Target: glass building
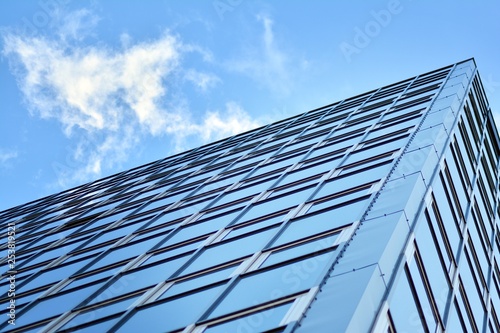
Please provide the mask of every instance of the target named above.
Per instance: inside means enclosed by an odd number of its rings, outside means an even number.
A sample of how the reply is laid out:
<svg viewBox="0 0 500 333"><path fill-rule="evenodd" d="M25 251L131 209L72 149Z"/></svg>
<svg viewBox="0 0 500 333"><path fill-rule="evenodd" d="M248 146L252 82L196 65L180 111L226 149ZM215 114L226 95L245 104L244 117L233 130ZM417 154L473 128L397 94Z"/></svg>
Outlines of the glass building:
<svg viewBox="0 0 500 333"><path fill-rule="evenodd" d="M500 140L473 58L237 135L1 212L4 240L15 233L15 238L2 243L1 332L167 332L202 333L300 332L499 332L500 290L499 170ZM9 256L15 248L15 263ZM15 326L8 323L15 316Z"/></svg>

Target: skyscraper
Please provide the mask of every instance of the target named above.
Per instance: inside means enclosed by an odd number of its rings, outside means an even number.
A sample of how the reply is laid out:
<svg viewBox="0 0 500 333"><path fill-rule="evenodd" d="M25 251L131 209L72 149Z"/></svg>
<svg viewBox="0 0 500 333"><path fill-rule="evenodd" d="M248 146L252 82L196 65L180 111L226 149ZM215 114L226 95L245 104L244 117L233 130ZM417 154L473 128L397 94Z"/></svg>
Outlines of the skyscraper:
<svg viewBox="0 0 500 333"><path fill-rule="evenodd" d="M498 161L500 150L498 133L473 58L234 136L1 212L0 218L4 226L2 272L2 331L17 332L239 332L499 332L500 258Z"/></svg>

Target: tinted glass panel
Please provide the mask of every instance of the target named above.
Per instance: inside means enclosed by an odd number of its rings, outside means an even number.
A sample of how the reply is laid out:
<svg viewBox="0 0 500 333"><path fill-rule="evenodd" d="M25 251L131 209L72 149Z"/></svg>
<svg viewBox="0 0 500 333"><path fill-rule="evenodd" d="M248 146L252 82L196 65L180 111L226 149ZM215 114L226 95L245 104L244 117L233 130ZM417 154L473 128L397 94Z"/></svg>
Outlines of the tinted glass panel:
<svg viewBox="0 0 500 333"><path fill-rule="evenodd" d="M195 260L182 274L186 274L217 265L250 255L261 249L275 232L274 228L272 229L268 229L255 234L229 241L220 243L205 249Z"/></svg>
<svg viewBox="0 0 500 333"><path fill-rule="evenodd" d="M331 252L312 257L283 266L243 277L215 309L210 315L211 319L229 313L236 311L301 291L305 291L319 283L319 277L321 277L327 264L330 260L332 256Z"/></svg>
<svg viewBox="0 0 500 333"><path fill-rule="evenodd" d="M321 251L333 245L339 234L335 233L330 235L295 245L290 246L276 251L273 251L260 267L266 267L284 261L305 255L307 254Z"/></svg>
<svg viewBox="0 0 500 333"><path fill-rule="evenodd" d="M291 306L291 302L282 304L266 310L260 311L217 325L207 328L203 333L219 333L238 332L259 333L279 326L280 323Z"/></svg>
<svg viewBox="0 0 500 333"><path fill-rule="evenodd" d="M220 291L222 286L215 287L161 303L155 304L151 307L144 308L136 312L119 330L125 332L146 332L150 333L161 332L165 332L185 327L196 320L213 300Z"/></svg>

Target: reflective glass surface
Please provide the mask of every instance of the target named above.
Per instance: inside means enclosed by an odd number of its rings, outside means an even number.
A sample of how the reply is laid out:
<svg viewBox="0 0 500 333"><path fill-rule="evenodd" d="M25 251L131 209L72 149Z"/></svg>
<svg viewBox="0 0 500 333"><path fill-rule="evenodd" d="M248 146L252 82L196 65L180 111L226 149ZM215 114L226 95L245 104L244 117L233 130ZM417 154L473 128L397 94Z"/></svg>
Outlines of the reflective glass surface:
<svg viewBox="0 0 500 333"><path fill-rule="evenodd" d="M16 328L0 322L0 330L38 331L49 330L89 332L108 331L180 332L184 330L212 332L260 332L266 330L304 333L324 331L370 331L380 326L389 331L458 331L477 332L496 331L500 326L495 310L500 308L500 204L499 200L500 142L493 116L474 61L470 59L212 143L0 212L0 223L16 225ZM4 241L0 287L7 291L10 285L6 253L9 247ZM0 302L9 304L9 297L4 292ZM0 312L6 319L6 305Z"/></svg>

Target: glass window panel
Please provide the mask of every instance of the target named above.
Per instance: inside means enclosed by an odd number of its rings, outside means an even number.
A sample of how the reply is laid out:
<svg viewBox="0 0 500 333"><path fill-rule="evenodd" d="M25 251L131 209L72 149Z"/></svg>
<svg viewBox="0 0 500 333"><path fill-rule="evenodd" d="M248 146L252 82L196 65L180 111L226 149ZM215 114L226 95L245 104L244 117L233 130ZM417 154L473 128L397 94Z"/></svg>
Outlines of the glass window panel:
<svg viewBox="0 0 500 333"><path fill-rule="evenodd" d="M168 194L162 198L155 201L149 203L144 207L143 207L139 210L142 212L146 211L150 211L161 207L164 208L173 203L186 196L189 192L189 191L190 190L179 193L173 194Z"/></svg>
<svg viewBox="0 0 500 333"><path fill-rule="evenodd" d="M180 183L176 185L176 187L183 186L181 187L186 187L194 185L198 185L202 183L208 179L213 175L213 172L205 172L203 173L198 173L200 174L190 176L181 181Z"/></svg>
<svg viewBox="0 0 500 333"><path fill-rule="evenodd" d="M436 205L439 209L439 213L445 229L445 233L447 236L455 259L459 250L460 243L461 233L456 220L450 208L445 191L443 188L442 181L437 184L433 185L433 192L435 197Z"/></svg>
<svg viewBox="0 0 500 333"><path fill-rule="evenodd" d="M490 263L488 258L488 254L483 246L482 240L478 233L478 231L476 228L469 224L469 236L470 238L469 243L472 239L471 249L474 243L474 253L473 258L478 259L475 262L479 274L480 272L481 279L484 285L484 277L488 275L488 271L490 267Z"/></svg>
<svg viewBox="0 0 500 333"><path fill-rule="evenodd" d="M47 298L40 300L31 308L26 312L21 314L16 320L16 325L21 326L58 315L70 310L76 306L98 289L103 283L98 283L93 285L77 289L75 291L63 294L59 294L54 297Z"/></svg>
<svg viewBox="0 0 500 333"><path fill-rule="evenodd" d="M455 300L450 308L447 325L446 326L447 331L452 332L467 332L466 327L462 324L463 322L463 318L459 311L458 307Z"/></svg>
<svg viewBox="0 0 500 333"><path fill-rule="evenodd" d="M465 292L462 285L460 285L460 292L458 292L456 296L457 298L457 303L464 320L463 321L467 327L466 332L479 332L474 317L473 319L473 315L470 311L470 305L468 302Z"/></svg>
<svg viewBox="0 0 500 333"><path fill-rule="evenodd" d="M278 200L282 202L287 202L287 205L295 203L297 206L301 203L306 202L313 192L317 185L313 184L299 189L294 189L292 190L288 189L271 193L270 198L276 198L274 202L277 204ZM280 207L279 205L275 207ZM288 193L281 193L286 192Z"/></svg>
<svg viewBox="0 0 500 333"><path fill-rule="evenodd" d="M77 230L80 231L87 230L101 226L106 225L112 222L115 222L126 216L132 212L132 210L126 210L119 213L117 213L100 218L87 225L81 229Z"/></svg>
<svg viewBox="0 0 500 333"><path fill-rule="evenodd" d="M148 238L156 234L159 235L165 235L165 236L169 235L171 231L177 227L181 222L180 222L168 225L163 225L162 227L156 228L152 228L144 229L139 233L135 233L131 239L129 239L129 242L133 242L140 241L140 240Z"/></svg>
<svg viewBox="0 0 500 333"><path fill-rule="evenodd" d="M273 158L279 158L289 156L296 154L300 154L303 155L313 146L317 144L320 140L319 138L315 137L314 138L310 138L305 140L299 141L295 141L285 146L279 151L278 155Z"/></svg>
<svg viewBox="0 0 500 333"><path fill-rule="evenodd" d="M308 187L309 188L316 187L319 181L318 177L310 177L310 178L293 184L289 184L284 187L274 188L269 197L275 197L283 195L286 195L295 191L306 191Z"/></svg>
<svg viewBox="0 0 500 333"><path fill-rule="evenodd" d="M38 333L42 332L44 327L47 326L47 323L43 324L41 324L26 330L23 330L22 333ZM5 332L12 332L15 328L15 326L11 326L7 328L6 328ZM18 330L17 332L19 332ZM17 324L17 321L16 322Z"/></svg>
<svg viewBox="0 0 500 333"><path fill-rule="evenodd" d="M290 139L290 137L286 137L284 138L278 139L272 138L268 141L264 143L260 146L260 148L264 148L269 146L279 144L277 143L283 144L287 143Z"/></svg>
<svg viewBox="0 0 500 333"><path fill-rule="evenodd" d="M276 186L281 186L289 184L312 176L317 175L318 176L313 179L318 180L321 175L325 172L323 166L319 165L311 168L303 168L295 172L288 173L285 177L284 176Z"/></svg>
<svg viewBox="0 0 500 333"><path fill-rule="evenodd" d="M273 192L272 194L276 195L280 195L289 191L309 185L316 184L318 183L321 176L322 175L314 175L309 177L303 178L293 182L289 182L288 180L284 180L288 177L284 177L277 185L273 187Z"/></svg>
<svg viewBox="0 0 500 333"><path fill-rule="evenodd" d="M112 315L123 311L128 308L131 304L137 300L139 296L135 296L120 300L116 302L105 304L88 310L84 310L72 319L65 325L61 329L68 329L80 325Z"/></svg>
<svg viewBox="0 0 500 333"><path fill-rule="evenodd" d="M52 269L44 271L34 279L29 282L25 285L18 287L16 291L22 292L39 287L45 285L50 284L61 281L61 277L66 277L71 275L81 268L91 260L88 258L83 260L75 262L74 263L62 266L58 266Z"/></svg>
<svg viewBox="0 0 500 333"><path fill-rule="evenodd" d="M253 177L246 178L246 179L242 181L240 187L241 187L257 183L264 181L267 181L271 179L277 179L282 175L283 171L283 169L277 169L264 174L263 174Z"/></svg>
<svg viewBox="0 0 500 333"><path fill-rule="evenodd" d="M70 251L72 250L72 248L68 246L69 247L60 247L46 251L42 251L36 256L32 259L28 261L27 262L26 260L27 264L24 264L24 260L22 266L25 267L35 265L42 262L55 259L66 254ZM81 244L79 243L78 243L73 246L73 248ZM21 266L18 261L17 263L17 267Z"/></svg>
<svg viewBox="0 0 500 333"><path fill-rule="evenodd" d="M124 324L117 330L125 332L146 332L150 333L163 332L168 332L182 328L194 322L211 303L221 290L222 286L217 286L178 298L164 302L152 304L152 306L143 308L138 311Z"/></svg>
<svg viewBox="0 0 500 333"><path fill-rule="evenodd" d="M323 209L327 209L329 208L361 197L369 191L369 188L362 188L358 189L351 192L348 192L344 195L339 195L337 196L333 195L330 197L324 198L320 201L315 202L313 206L309 209L308 213L319 211Z"/></svg>
<svg viewBox="0 0 500 333"><path fill-rule="evenodd" d="M275 251L271 253L260 267L267 267L277 263L302 256L308 254L321 251L330 247L334 244L334 242L338 237L338 233L334 233L323 237L318 238L282 249Z"/></svg>
<svg viewBox="0 0 500 333"><path fill-rule="evenodd" d="M243 175L241 173L242 171L247 172L254 168L256 165L260 163L265 159L274 152L269 153L264 155L259 155L255 157L250 158L246 158L237 162L222 173L225 175L229 175L234 173L238 173L236 175L228 177L223 180L218 180L216 183L220 186L233 183L241 179Z"/></svg>
<svg viewBox="0 0 500 333"><path fill-rule="evenodd" d="M167 289L165 293L161 295L159 299L163 299L185 292L192 290L215 283L224 279L228 278L233 271L239 266L239 262L238 264L234 265L227 266L223 268L200 275L195 276L195 277L177 282L168 289Z"/></svg>
<svg viewBox="0 0 500 333"><path fill-rule="evenodd" d="M323 276L326 266L330 261L333 253L329 252L323 254L305 259L286 265L263 271L258 271L252 274L244 276L238 282L212 312L208 318L213 318L247 308L302 291L306 291L319 283L319 278Z"/></svg>
<svg viewBox="0 0 500 333"><path fill-rule="evenodd" d="M360 123L356 123L352 125L347 124L350 121L347 121L338 128L334 131L334 136L328 139L328 141L339 141L345 138L349 138L353 136L357 136L360 137L365 131L369 126L366 124Z"/></svg>
<svg viewBox="0 0 500 333"><path fill-rule="evenodd" d="M271 187L271 186L275 181L277 177L269 180L252 185L239 189L230 192L225 194L215 203L219 206L232 201L241 199L248 196L254 196L266 190Z"/></svg>
<svg viewBox="0 0 500 333"><path fill-rule="evenodd" d="M46 247L48 245L46 244L51 244L65 237L60 233L55 233L57 234L48 235L44 235L38 238L38 240L32 243L30 243L30 247L40 246L42 245Z"/></svg>
<svg viewBox="0 0 500 333"><path fill-rule="evenodd" d="M289 302L278 305L271 308L249 314L220 324L209 327L202 332L207 333L223 333L234 332L257 333L269 330L270 329L278 327L280 323L294 302Z"/></svg>
<svg viewBox="0 0 500 333"><path fill-rule="evenodd" d="M21 282L28 277L37 272L40 271L40 267L34 267L29 269L21 271L18 271L16 275L16 282L19 286ZM0 284L0 288L1 288L8 285L9 283L6 279L2 279L1 281L5 281L4 283ZM1 274L4 276L9 275L11 275L7 273L8 269L4 269L6 270Z"/></svg>
<svg viewBox="0 0 500 333"><path fill-rule="evenodd" d="M104 321L93 324L92 325L74 329L75 330L71 330L71 332L80 333L86 333L105 332L109 332L113 325L118 321L119 317L115 317L115 318L108 319Z"/></svg>
<svg viewBox="0 0 500 333"><path fill-rule="evenodd" d="M314 195L313 199L319 198L336 193L344 192L348 192L349 189L353 189L357 187L369 183L365 181L366 176L370 177L371 181L377 180L372 174L370 169L368 172L370 174L363 177L357 177L357 175L342 177L337 177L322 184L320 188ZM362 193L357 193L358 197L362 195ZM364 192L368 191L365 187Z"/></svg>
<svg viewBox="0 0 500 333"><path fill-rule="evenodd" d="M131 215L123 219L124 220L120 223L120 227L128 224L132 224L141 223L141 226L146 224L150 221L154 219L159 213L157 211L156 213L144 214L137 214Z"/></svg>
<svg viewBox="0 0 500 333"><path fill-rule="evenodd" d="M197 237L218 231L220 229L225 227L228 223L228 219L222 217L220 218L215 218L191 224L186 225L180 228L175 232L174 232L173 236L168 239L164 246L167 246L188 240L192 238Z"/></svg>
<svg viewBox="0 0 500 333"><path fill-rule="evenodd" d="M423 279L424 279L419 270L416 263L418 259L415 258L412 262L409 268L414 286L419 299L424 317L431 332L435 332L437 325L437 318L434 317L433 308L430 297L433 297L428 292L424 284Z"/></svg>
<svg viewBox="0 0 500 333"><path fill-rule="evenodd" d="M212 208L216 210L209 210L204 212L200 220L206 221L211 218L216 219L221 221L225 219L227 225L240 213L246 203L242 203L244 204L239 204L230 206L222 207L224 208L218 207Z"/></svg>
<svg viewBox="0 0 500 333"><path fill-rule="evenodd" d="M123 193L128 193L127 197L134 195L133 199L127 202L127 205L132 205L130 204L136 203L143 199L147 197L153 197L166 189L161 188L157 188L145 190L147 186L143 186L142 185L144 184L140 184L128 189ZM141 188L137 189L138 186L141 186ZM148 186L150 185L149 183Z"/></svg>
<svg viewBox="0 0 500 333"><path fill-rule="evenodd" d="M399 129L395 130L395 128L387 127L385 128L379 129L375 129L370 132L369 132L364 141L365 142L378 140L382 138L391 137L395 136L400 134L407 133L413 128L411 127L406 127Z"/></svg>
<svg viewBox="0 0 500 333"><path fill-rule="evenodd" d="M240 236L244 234L248 233L265 228L274 224L282 222L283 219L286 213L281 213L283 214L278 214L251 224L247 224L241 227L232 229L224 238L224 240L232 239L232 238Z"/></svg>
<svg viewBox="0 0 500 333"><path fill-rule="evenodd" d="M112 250L89 267L86 271L102 267L130 258L130 259L136 257L152 248L159 240L166 236L160 235L131 245L118 248Z"/></svg>
<svg viewBox="0 0 500 333"><path fill-rule="evenodd" d="M110 240L114 239L121 238L128 235L138 228L138 226L134 224L128 226L120 228L115 228L111 230L107 231L103 233L99 236L89 243L84 246L89 247L90 247L97 244L103 243Z"/></svg>
<svg viewBox="0 0 500 333"><path fill-rule="evenodd" d="M386 138L367 142L367 141L363 142L363 148L373 147L378 146L383 146L386 150L393 149L403 147L404 147L406 142L407 142L409 134L404 134L394 137Z"/></svg>
<svg viewBox="0 0 500 333"><path fill-rule="evenodd" d="M79 249L77 253L72 254L68 257L65 259L64 264L81 260L83 258L90 258L90 256L94 256L90 259L94 259L98 255L109 248L110 246L111 245L107 245L98 247L89 250L85 248Z"/></svg>
<svg viewBox="0 0 500 333"><path fill-rule="evenodd" d="M273 170L292 165L299 161L302 157L301 155L298 156L294 156L288 159L281 160L281 161L269 164L265 164L265 165L259 167L256 172L251 175L254 176L262 174Z"/></svg>
<svg viewBox="0 0 500 333"><path fill-rule="evenodd" d="M185 213L189 215L191 215L198 212L207 207L209 207L209 205L214 199L217 195L218 194L210 194L212 195L205 196L201 199L188 202L182 202L180 206Z"/></svg>
<svg viewBox="0 0 500 333"><path fill-rule="evenodd" d="M475 210L478 216L483 222L488 222L483 224L487 230L487 232L490 236L493 232L493 227L494 229L493 223L494 219L490 217L488 213L485 208L484 202L480 199L474 198L474 204Z"/></svg>
<svg viewBox="0 0 500 333"><path fill-rule="evenodd" d="M184 209L177 209L175 210L170 210L166 213L161 215L162 216L153 222L154 223L149 224L147 228L153 228L153 227L165 224L172 222L172 225L177 225L173 223L174 221L179 222L191 215L191 212L189 212Z"/></svg>
<svg viewBox="0 0 500 333"><path fill-rule="evenodd" d="M139 270L137 270L124 274L96 297L90 304L94 304L101 301L109 299L135 291L146 287L155 285L165 280L185 263L190 256L188 255L180 257L152 266Z"/></svg>
<svg viewBox="0 0 500 333"><path fill-rule="evenodd" d="M310 214L300 218L291 221L284 231L273 244L273 246L277 246L300 239L331 230L342 227L355 221L362 215L367 204L367 200L363 200L315 214Z"/></svg>
<svg viewBox="0 0 500 333"><path fill-rule="evenodd" d="M394 293L390 301L390 309L394 325L397 332L429 332L427 327L422 326L426 324L422 322L419 311L417 308L416 301L411 291L406 274L402 274L399 279L395 288Z"/></svg>
<svg viewBox="0 0 500 333"><path fill-rule="evenodd" d="M277 228L272 228L245 237L216 244L216 245L206 248L204 250L187 268L182 274L188 274L203 269L227 262L253 254L262 248L276 231Z"/></svg>
<svg viewBox="0 0 500 333"><path fill-rule="evenodd" d="M17 294L17 292L15 298L16 306L16 311L20 310L23 306L35 299L43 293L46 291L44 290L40 290L38 291L27 295L25 294ZM8 288L7 288L3 290L8 290Z"/></svg>
<svg viewBox="0 0 500 333"><path fill-rule="evenodd" d="M332 146L330 145L326 145L328 146L322 146L315 149L309 154L307 158L309 159L316 158L319 160L321 159L325 159L329 157L339 157L343 156L347 149L351 147L352 146L343 146L342 148L336 149L334 150Z"/></svg>
<svg viewBox="0 0 500 333"><path fill-rule="evenodd" d="M26 236L33 232L35 229L37 233L40 233L42 231L46 231L46 232L50 229L57 227L61 225L61 220L56 220L54 221L49 223L47 222L43 222L39 221L35 222L38 226L35 228L37 229L33 228L29 233L24 236Z"/></svg>
<svg viewBox="0 0 500 333"><path fill-rule="evenodd" d="M267 200L253 205L251 207L242 217L239 221L246 221L254 219L274 213L277 209L277 207L284 207L297 206L301 203L305 202L308 198L312 192L314 188L310 188L300 191L294 192L290 194Z"/></svg>
<svg viewBox="0 0 500 333"><path fill-rule="evenodd" d="M324 159L319 160L315 159L311 161L312 160L306 160L303 162L304 164L301 168L296 171L297 172L301 171L305 168L309 168L308 171L303 171L309 175L316 174L323 174L330 171L338 166L342 156L335 157Z"/></svg>
<svg viewBox="0 0 500 333"><path fill-rule="evenodd" d="M392 159L393 152L389 151L390 152L386 151L384 147L376 147L364 150L350 154L348 158L342 163L343 168L347 169L356 168L367 166L379 163L383 161Z"/></svg>
<svg viewBox="0 0 500 333"><path fill-rule="evenodd" d="M166 251L159 252L154 254L149 258L140 265L142 266L147 265L158 261L176 256L180 254L192 251L199 247L204 241L205 243L206 238L186 244L181 246L177 246Z"/></svg>
<svg viewBox="0 0 500 333"><path fill-rule="evenodd" d="M462 152L463 157L466 162L466 168L468 172L469 175L473 175L475 167L475 159L470 149L470 145L467 145L462 135L461 136L460 134L455 136L456 141L455 145L458 151Z"/></svg>
<svg viewBox="0 0 500 333"><path fill-rule="evenodd" d="M338 132L335 132L334 135L327 140L325 141L327 142L325 146L329 146L332 151L348 147L351 147L360 142L363 137L362 134L364 134L363 132L359 132L355 134L351 135L337 135Z"/></svg>
<svg viewBox="0 0 500 333"><path fill-rule="evenodd" d="M485 311L485 306L482 300L482 296L478 287L474 274L474 270L471 265L472 264L470 258L469 251L466 247L465 256L465 260L461 260L459 264L460 268L460 276L462 280L464 288L468 301L470 304L472 318L470 319L478 323L482 322Z"/></svg>
<svg viewBox="0 0 500 333"><path fill-rule="evenodd" d="M437 251L440 260L444 268L449 271L454 264L453 259L453 255L449 247L449 243L446 237L446 234L443 234L442 231L441 222L436 220L433 215L432 219L428 211L426 209L425 213L425 217L428 224L421 227L425 229L425 232L428 232L435 239Z"/></svg>
<svg viewBox="0 0 500 333"><path fill-rule="evenodd" d="M80 278L78 278L71 282L61 289L61 291L69 290L82 285L108 277L108 278L115 274L116 272L122 268L122 266L118 266L120 267L113 267L112 269L108 269L98 273L93 274Z"/></svg>
<svg viewBox="0 0 500 333"><path fill-rule="evenodd" d="M419 224L420 227L416 234L416 240L418 245L419 251L423 266L427 274L431 291L437 297L436 304L442 318L444 317L444 313L450 288L446 269L442 264L441 256L438 252L439 244L435 243L430 231L428 223L423 222Z"/></svg>
<svg viewBox="0 0 500 333"><path fill-rule="evenodd" d="M86 211L84 213L78 217L82 218L90 216L95 216L103 214L109 211L115 207L117 203L109 203L96 207L95 205L100 203L100 200L96 200L92 199L88 205L84 206L78 208ZM89 208L94 206L95 208ZM91 209L87 210L87 208Z"/></svg>
<svg viewBox="0 0 500 333"><path fill-rule="evenodd" d="M66 238L63 243L60 244L62 245L58 245L57 248L51 249L51 251L56 249L63 248L65 253L69 253L74 250L84 242L88 240L89 239L91 235L85 235L85 236L78 238Z"/></svg>
<svg viewBox="0 0 500 333"><path fill-rule="evenodd" d="M207 200L215 198L218 194L222 192L225 188L220 188L214 187L216 188L212 188L208 189L202 193L198 194L190 194L187 198L183 199L182 206L192 205L194 204L198 205L204 201ZM210 185L203 185L202 188L203 188Z"/></svg>

